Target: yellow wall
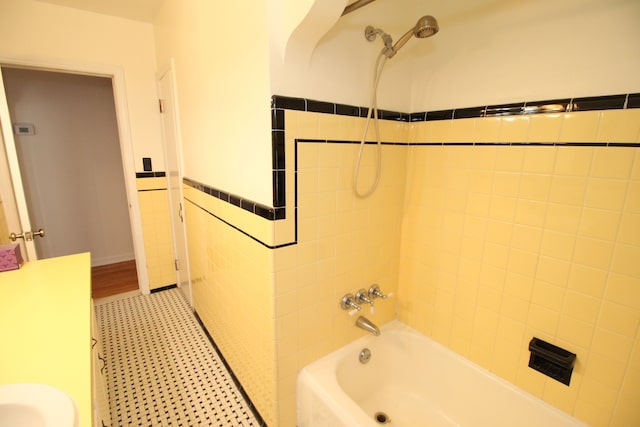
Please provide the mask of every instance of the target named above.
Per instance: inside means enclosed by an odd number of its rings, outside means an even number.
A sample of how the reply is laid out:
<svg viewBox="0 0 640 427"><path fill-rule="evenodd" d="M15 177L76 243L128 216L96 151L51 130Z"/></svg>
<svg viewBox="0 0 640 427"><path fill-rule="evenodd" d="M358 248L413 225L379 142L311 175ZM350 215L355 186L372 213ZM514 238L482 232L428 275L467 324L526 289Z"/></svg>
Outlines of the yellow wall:
<svg viewBox="0 0 640 427"><path fill-rule="evenodd" d="M396 292L397 285L404 174L406 163L406 146L383 146L383 175L375 195L368 199L357 199L352 190L353 165L358 151L358 144L297 142L297 160L298 244L278 249L275 255L278 406L281 426L295 425L295 382L298 371L308 363L340 347L365 333L354 326L357 315L352 317L338 306L342 296L378 283L384 293ZM285 122L286 128L287 161L293 163L294 138L360 140L365 119L286 110ZM395 298L377 301L373 316L365 306L361 313L380 326L395 317ZM362 191L369 186L375 173L375 147L366 146L359 187ZM388 122L383 124L381 131L386 140L406 141L407 133L403 126Z"/></svg>
<svg viewBox="0 0 640 427"><path fill-rule="evenodd" d="M252 401L268 425L277 426L275 368L274 329L273 250L258 240L264 238L263 229L274 226L270 222L212 197L189 186L184 186L185 210L194 308Z"/></svg>
<svg viewBox="0 0 640 427"><path fill-rule="evenodd" d="M638 421L631 405L640 395L639 297L637 284L640 274L632 260L640 256L640 149L631 147L478 145L474 146L383 146L382 184L371 199L356 199L351 192L353 167L358 147L354 144L298 141L294 139L359 140L365 119L286 110L287 220L269 222L187 186L187 217L196 309L269 426L295 424L295 379L300 368L363 334L337 305L343 294L378 283L385 292L397 292L398 298L378 302L372 320L380 325L396 316L482 366L562 409L596 426L622 426ZM638 142L640 109L413 123L382 122L382 140L400 142L603 141ZM535 335L577 353L579 359L569 388L528 368L527 342ZM371 145L365 152L363 182L372 178L375 158ZM297 182L297 230L293 220ZM249 368L258 353L260 369ZM289 243L297 231L297 244Z"/></svg>
<svg viewBox="0 0 640 427"><path fill-rule="evenodd" d="M149 286L150 290L176 284L176 275L174 263L173 244L171 230L167 184L167 179L163 178L137 178L137 184L142 223L142 228L149 278Z"/></svg>
<svg viewBox="0 0 640 427"><path fill-rule="evenodd" d="M631 147L557 146L490 146L414 146L410 148L403 231L398 314L400 319L502 377L594 426L626 426L639 424L640 367L640 149ZM411 125L415 141L609 142L640 142L640 109L430 122ZM577 353L576 368L569 388L527 367L529 341L534 335Z"/></svg>
<svg viewBox="0 0 640 427"><path fill-rule="evenodd" d="M174 59L179 118L184 166L184 175L201 182L267 205L272 204L269 104L271 94L269 84L267 15L265 2L252 2L250 6L243 2L226 2L165 0L154 22L158 70L163 73L169 65L170 59Z"/></svg>
<svg viewBox="0 0 640 427"><path fill-rule="evenodd" d="M286 111L287 204L287 219L277 221L269 221L208 195L192 186L185 186L186 216L195 309L262 416L269 425L295 426L295 381L298 370L308 363L341 346L364 333L353 325L356 319L339 309L338 302L344 294L378 283L384 292L395 292L397 288L402 197L407 147L385 146L383 152L386 171L375 197L366 201L356 199L351 192L351 173L357 146L344 144L298 143L298 213L297 244L293 244L296 235L295 208L295 155L294 138L329 138L358 140L365 119ZM391 299L377 304L374 316L365 308L363 313L380 325L395 317L395 301ZM393 139L406 141L407 127L383 124L385 135L397 135ZM374 158L371 151L366 150L362 177L371 177Z"/></svg>

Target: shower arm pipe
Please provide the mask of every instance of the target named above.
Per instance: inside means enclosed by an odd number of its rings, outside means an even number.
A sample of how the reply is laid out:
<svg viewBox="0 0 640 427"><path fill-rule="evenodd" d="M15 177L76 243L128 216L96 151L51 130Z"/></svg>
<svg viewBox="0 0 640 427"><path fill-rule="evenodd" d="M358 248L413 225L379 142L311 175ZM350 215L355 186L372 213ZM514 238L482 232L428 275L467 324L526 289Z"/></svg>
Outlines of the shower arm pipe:
<svg viewBox="0 0 640 427"><path fill-rule="evenodd" d="M376 0L358 0L353 3L346 6L341 16L344 16L372 2Z"/></svg>
<svg viewBox="0 0 640 427"><path fill-rule="evenodd" d="M392 58L397 52L397 51L405 45L414 35L415 30L413 28L408 31L399 39L396 42L387 53L388 58Z"/></svg>

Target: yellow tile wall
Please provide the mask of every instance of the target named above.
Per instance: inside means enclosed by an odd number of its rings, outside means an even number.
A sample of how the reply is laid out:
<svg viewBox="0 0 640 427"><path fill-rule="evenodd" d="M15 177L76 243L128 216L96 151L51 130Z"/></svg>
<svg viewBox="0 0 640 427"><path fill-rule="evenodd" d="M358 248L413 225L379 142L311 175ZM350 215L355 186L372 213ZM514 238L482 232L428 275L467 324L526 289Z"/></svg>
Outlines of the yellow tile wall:
<svg viewBox="0 0 640 427"><path fill-rule="evenodd" d="M621 426L640 425L640 332L640 149L631 147L557 146L444 146L410 146L402 237L398 306L399 318L480 365L593 426ZM609 111L494 118L467 119L465 138L472 142L640 142L640 110ZM527 367L529 341L534 335L577 353L577 362L569 388ZM411 124L414 141L458 142L460 137L456 121L448 125L446 121Z"/></svg>
<svg viewBox="0 0 640 427"><path fill-rule="evenodd" d="M168 196L166 178L137 178L138 197L140 206L143 237L147 261L147 267L149 278L149 286L151 290L176 283L176 276L175 271Z"/></svg>
<svg viewBox="0 0 640 427"><path fill-rule="evenodd" d="M338 307L342 295L379 283L384 292L396 292L399 261L400 229L406 151L404 147L388 146L383 147L384 168L379 188L374 196L365 200L356 199L351 190L353 164L358 146L349 144L298 143L298 171L295 175L295 138L333 138L343 140L358 140L364 126L364 119L291 111L286 111L287 220L264 223L261 219L249 220L243 211L188 186L184 186L194 307L268 425L293 426L296 422L296 377L300 368L365 333L354 326L355 319ZM365 307L366 315L380 325L395 317L395 302L390 299L378 303L372 316ZM381 133L386 140L407 141L409 129L402 125L382 122ZM374 152L368 147L363 158L362 183L370 179L374 169ZM295 190L297 177L298 216L297 245L286 245L295 239ZM257 238L250 238L239 229Z"/></svg>
<svg viewBox="0 0 640 427"><path fill-rule="evenodd" d="M275 355L274 277L273 260L273 250L251 237L224 222L241 224L246 220L245 211L230 205L234 210L218 204L218 200L191 187L185 186L185 213L194 309L198 314L252 401L267 424L277 426ZM216 208L227 216L224 221L215 217Z"/></svg>
<svg viewBox="0 0 640 427"><path fill-rule="evenodd" d="M364 128L364 119L286 110L287 220L271 222L264 220L188 186L184 187L186 203L186 217L194 307L268 425L293 426L296 422L296 376L302 367L365 333L354 326L355 318L339 308L339 301L344 294L378 283L385 293L396 292L399 261L400 230L406 159L405 146L383 146L383 173L379 187L374 196L365 200L357 199L352 192L352 171L358 148L356 144L298 143L298 177L295 173L295 138L333 138L341 140L358 140ZM373 316L366 307L363 314L380 325L396 317L394 298L377 302ZM402 124L380 122L384 140L407 142L408 128ZM375 148L367 147L362 164L362 184L369 182L374 172ZM296 237L295 220L296 178L298 187L297 244L289 245ZM254 236L257 240L247 236L238 229Z"/></svg>
<svg viewBox="0 0 640 427"><path fill-rule="evenodd" d="M365 119L286 110L287 220L268 222L185 186L186 213L195 307L268 425L295 426L295 379L300 368L365 333L352 326L355 320L337 306L343 294L377 283L397 297L377 303L373 321L381 325L396 316L508 380L595 426L637 425L638 415L635 411L640 377L638 272L633 261L638 254L638 219L640 212L640 160L637 148L553 146L384 146L382 185L369 200L353 197L351 176L358 148L355 144L297 143L297 175L295 138L359 140ZM581 116L557 114L416 123L382 122L382 140L404 142L522 142L639 141L637 111L604 112ZM578 362L570 388L527 368L527 343L534 334L578 353ZM363 165L363 181L372 178L375 158L369 145ZM297 199L297 231L292 209ZM225 224L199 207L203 207L234 227ZM579 127L586 122L591 134ZM297 235L297 244L287 245Z"/></svg>
<svg viewBox="0 0 640 427"><path fill-rule="evenodd" d="M385 293L397 291L400 233L406 160L406 146L382 146L383 170L378 190L369 199L358 199L352 192L353 169L358 149L357 144L317 143L297 143L298 244L275 250L275 289L277 370L279 426L294 426L296 422L296 378L300 368L366 333L354 326L357 315L352 317L338 306L342 296L377 283ZM312 138L346 140L359 140L364 128L364 119L286 110L286 131L287 163L294 163L293 147L295 138ZM369 307L364 307L361 313L380 326L395 317L395 297L376 301L374 314L370 314ZM365 190L375 175L376 147L366 146L362 162L361 191ZM384 141L407 141L407 128L391 122L381 122L381 134ZM294 168L288 167L289 174Z"/></svg>

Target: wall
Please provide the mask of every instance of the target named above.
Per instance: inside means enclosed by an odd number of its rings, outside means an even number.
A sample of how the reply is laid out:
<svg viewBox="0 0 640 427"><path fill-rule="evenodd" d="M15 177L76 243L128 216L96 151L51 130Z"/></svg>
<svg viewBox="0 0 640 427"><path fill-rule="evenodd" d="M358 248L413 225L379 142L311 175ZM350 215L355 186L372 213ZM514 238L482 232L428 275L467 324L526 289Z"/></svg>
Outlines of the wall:
<svg viewBox="0 0 640 427"><path fill-rule="evenodd" d="M184 185L186 226L192 285L193 307L251 400L268 425L277 425L275 363L274 280L273 241L269 229L273 229L273 223L212 196L197 185Z"/></svg>
<svg viewBox="0 0 640 427"><path fill-rule="evenodd" d="M0 39L4 40L0 48L0 59L11 61L22 61L51 64L63 64L68 66L107 65L118 67L123 70L127 88L126 99L130 122L123 125L130 126L136 170L142 171L142 157L152 157L156 168L164 171L164 160L161 143L160 120L157 111L157 93L155 81L155 66L153 28L149 24L28 0L5 0L0 7Z"/></svg>
<svg viewBox="0 0 640 427"><path fill-rule="evenodd" d="M322 5L334 8L334 16L327 10L312 7L298 29L289 35L287 49L284 53L277 43L279 39L272 40L270 47L271 89L273 94L300 97L325 101L355 105L368 105L370 98L370 89L373 78L373 69L377 55L383 46L379 40L375 43L367 42L364 36L364 28L368 25L382 25L379 18L374 18L377 6L376 2L346 16L339 17L347 2L332 1L334 2L315 2L318 6ZM409 89L407 79L391 80L387 76L396 66L407 67L407 56L388 62L383 80L379 100L379 105L385 108L403 111L409 111ZM305 26L324 26L325 33L318 35L304 32ZM271 31L272 37L279 34L280 29ZM401 13L402 7L398 7L393 13ZM281 22L277 21L271 24L275 28ZM385 86L394 88L386 91Z"/></svg>
<svg viewBox="0 0 640 427"><path fill-rule="evenodd" d="M382 151L384 169L378 188L373 196L367 199L357 199L352 190L352 174L365 119L313 112L285 110L285 133L292 170L296 172L297 245L275 249L275 279L277 373L279 420L281 426L295 425L296 377L300 368L366 333L354 326L356 316L352 317L338 306L344 295L378 283L384 293L396 292L399 263L400 232L406 151L404 146L384 145ZM368 189L375 177L376 148L368 145L364 152L359 181L360 192ZM376 300L374 315L365 306L360 313L379 325L394 318L396 300ZM381 133L385 141L406 142L408 133L394 122L382 122Z"/></svg>
<svg viewBox="0 0 640 427"><path fill-rule="evenodd" d="M405 147L383 145L385 172L375 197L365 200L356 199L351 190L351 171L358 147L356 143L364 127L364 119L303 111L293 111L277 106L275 110L283 113L283 120L274 120L274 128L285 131L287 187L286 217L274 221L263 218L220 198L215 189L188 180L185 189L187 227L195 309L258 410L268 425L295 425L295 383L298 370L303 366L364 333L353 326L354 318L338 308L338 302L344 294L379 283L384 292L395 292L397 288L402 200L406 152ZM375 314L363 313L379 325L394 318L395 303L393 299L377 303ZM388 122L382 125L382 134L391 141L407 142L408 128ZM375 152L369 147L365 152L361 182L363 187L369 184L374 174Z"/></svg>
<svg viewBox="0 0 640 427"><path fill-rule="evenodd" d="M433 50L424 45L419 47L424 53L413 56L409 111L433 110L491 104L580 96L590 96L637 92L640 88L637 76L640 71L640 46L632 41L640 38L640 29L636 24L640 16L640 5L637 1L617 0L604 2L597 0L566 0L560 5L552 0L533 2L498 1L471 5L466 9L443 15L440 20L441 31L433 38Z"/></svg>
<svg viewBox="0 0 640 427"><path fill-rule="evenodd" d="M123 170L113 98L111 79L39 71L4 68L3 72L9 107L14 123L28 123L34 125L35 135L15 135L33 228L44 228L47 239L35 239L39 255L46 258L82 252L91 252L93 266L134 259Z"/></svg>
<svg viewBox="0 0 640 427"><path fill-rule="evenodd" d="M273 393L270 400L278 425L291 425L295 419L295 379L300 368L364 333L352 326L353 319L337 307L343 294L378 282L386 293L398 290L398 300L379 301L373 320L379 325L393 318L396 309L401 319L499 375L593 425L628 425L638 421L632 405L640 392L637 373L639 310L637 306L637 269L630 260L637 258L640 221L636 204L640 190L637 180L640 96L566 100L561 108L591 111L544 114L515 114L525 106L512 107L512 115L442 120L443 114L453 118L454 111L428 113L425 121L382 121L382 139L395 145L383 145L383 182L371 199L359 200L351 194L351 177L358 145L364 122L359 108L278 97L274 102L274 133L282 129L285 135L287 190L286 219L275 221L273 235L278 237L281 224L295 227L294 240L260 247L260 256L244 248L236 250L257 259L272 253L274 265L250 266L234 260L216 247L239 239L249 242L246 231L259 226L226 214L224 208L241 211L216 197L204 209L227 229L211 231L220 238L197 248L199 276L225 276L224 269L257 272L273 294L262 300L247 297L242 288L251 281L239 279L226 281L224 300L274 305L274 312L254 311L227 324L244 325L268 318L275 335ZM534 335L565 347L579 355L571 387L566 387L528 368L527 341ZM364 180L372 180L374 157L370 145L365 155ZM459 114L497 112L493 106L455 111ZM214 190L191 187L191 197L205 198ZM600 103L615 103L611 110L598 110ZM194 235L212 225L193 225ZM212 319L221 316L210 309Z"/></svg>
<svg viewBox="0 0 640 427"><path fill-rule="evenodd" d="M166 0L154 22L158 69L167 68L171 57L175 60L176 86L185 176L261 203L272 206L271 154L269 134L269 82L266 2L258 2L248 7L243 3L226 2L214 4L204 0L186 2Z"/></svg>
<svg viewBox="0 0 640 427"><path fill-rule="evenodd" d="M272 93L354 105L368 105L374 62L383 45L379 38L370 44L363 36L365 26L372 25L387 32L396 40L415 23L420 16L427 14L435 16L440 24L440 33L427 39L409 41L395 57L387 62L378 93L378 106L387 109L409 112L454 108L571 96L587 96L634 92L640 90L636 76L640 73L640 46L632 41L640 39L640 29L636 24L640 16L640 4L632 0L568 0L559 5L553 0L527 2L494 0L481 2L433 2L425 7L424 2L412 0L398 0L393 2L377 1L343 17L336 16L333 25L321 40L313 40L314 50L309 59L294 56L272 59Z"/></svg>
<svg viewBox="0 0 640 427"><path fill-rule="evenodd" d="M478 364L593 426L626 426L640 423L637 403L640 392L640 272L636 262L640 257L640 109L631 109L434 121L411 125L413 142L428 144L410 147L401 259L398 317ZM528 342L534 335L578 354L576 368L569 388L528 368ZM633 143L626 146L605 146L611 143Z"/></svg>

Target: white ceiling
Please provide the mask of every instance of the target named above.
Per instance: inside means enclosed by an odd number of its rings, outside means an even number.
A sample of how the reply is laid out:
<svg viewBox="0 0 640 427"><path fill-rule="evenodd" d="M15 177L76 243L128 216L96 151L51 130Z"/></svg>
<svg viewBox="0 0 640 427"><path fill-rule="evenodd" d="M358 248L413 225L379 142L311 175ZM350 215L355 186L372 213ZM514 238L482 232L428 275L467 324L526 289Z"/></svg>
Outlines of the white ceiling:
<svg viewBox="0 0 640 427"><path fill-rule="evenodd" d="M147 22L152 22L156 14L164 0L36 0L42 2L94 12L129 19Z"/></svg>

